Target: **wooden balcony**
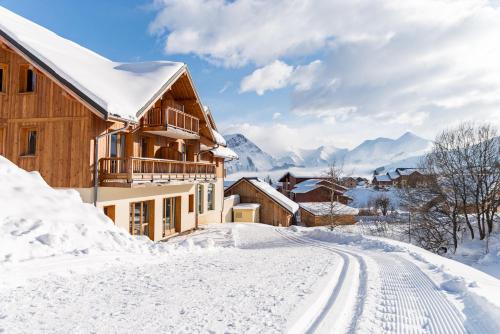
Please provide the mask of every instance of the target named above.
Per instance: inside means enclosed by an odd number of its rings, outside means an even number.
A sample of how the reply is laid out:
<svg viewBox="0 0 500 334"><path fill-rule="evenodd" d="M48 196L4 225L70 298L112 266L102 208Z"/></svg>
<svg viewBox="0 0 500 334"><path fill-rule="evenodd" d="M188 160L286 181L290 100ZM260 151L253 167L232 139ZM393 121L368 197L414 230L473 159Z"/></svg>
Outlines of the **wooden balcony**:
<svg viewBox="0 0 500 334"><path fill-rule="evenodd" d="M101 158L99 161L99 177L101 186L130 186L135 184L154 183L167 183L173 181L187 181L216 179L216 165L211 163L185 162L180 161L150 158L134 157L128 158Z"/></svg>
<svg viewBox="0 0 500 334"><path fill-rule="evenodd" d="M180 110L181 107L175 107L169 106L162 108L153 108L147 112L142 121L142 125L145 132L153 133L159 135L179 139L199 139L199 119Z"/></svg>

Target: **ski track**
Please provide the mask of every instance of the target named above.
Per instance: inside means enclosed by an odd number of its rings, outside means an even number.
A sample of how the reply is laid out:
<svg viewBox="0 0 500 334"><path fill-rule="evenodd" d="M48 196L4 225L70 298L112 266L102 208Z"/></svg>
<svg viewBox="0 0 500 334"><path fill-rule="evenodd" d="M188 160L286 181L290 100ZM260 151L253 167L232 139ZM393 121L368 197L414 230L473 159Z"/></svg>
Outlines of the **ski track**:
<svg viewBox="0 0 500 334"><path fill-rule="evenodd" d="M360 269L357 286L358 290L357 296L350 296L358 301L349 327L345 328L345 332L356 333L358 328L356 324L375 313L375 322L378 326L369 330L375 333L436 333L440 334L457 333L484 333L482 328L472 327L470 323L466 326L466 320L460 311L451 303L440 289L426 274L410 261L398 255L385 252L358 251L354 252L347 251L342 247L338 247L326 242L303 237L292 236L290 232L277 231L290 241L319 248L336 253L344 259L344 267L351 265L353 257L359 263ZM338 317L343 315L332 313L331 309L338 297L338 290L354 283L341 275L337 284L331 292L329 301L308 329L306 333L315 333L336 332L326 326L321 326L322 323L328 324L326 317ZM378 270L379 291L375 299L375 310L365 310L363 305L367 295L368 275L363 257L367 257L374 261Z"/></svg>

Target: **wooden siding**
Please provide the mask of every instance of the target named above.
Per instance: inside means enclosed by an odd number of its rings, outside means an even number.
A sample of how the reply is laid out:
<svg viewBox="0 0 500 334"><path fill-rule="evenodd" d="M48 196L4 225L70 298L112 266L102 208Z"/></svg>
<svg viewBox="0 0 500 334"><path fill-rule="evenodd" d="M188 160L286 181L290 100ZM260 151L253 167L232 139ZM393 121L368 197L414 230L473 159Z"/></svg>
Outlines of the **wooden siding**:
<svg viewBox="0 0 500 334"><path fill-rule="evenodd" d="M46 181L52 186L59 187L81 187L90 185L91 172L89 174L89 131L93 115L89 109L66 93L61 87L40 72L35 69L36 77L36 86L34 92L26 93L20 93L24 86L21 80L20 69L24 66L29 65L23 58L4 46L0 50L0 62L7 65L5 76L7 83L5 92L0 94L0 128L4 129L3 134L5 141L3 155L20 167L30 171L38 170ZM23 157L23 130L30 128L37 129L37 148L35 156Z"/></svg>
<svg viewBox="0 0 500 334"><path fill-rule="evenodd" d="M272 199L245 179L243 179L234 185L226 190L224 196L239 195L241 203L257 203L261 205L259 211L259 218L261 223L277 226L281 225L286 227L292 225L293 221L293 215Z"/></svg>
<svg viewBox="0 0 500 334"><path fill-rule="evenodd" d="M300 207L300 210L301 223L308 227L325 226L330 225L330 221L329 217L315 215L308 211ZM351 225L356 223L355 216L353 215L337 215L335 218L335 223L339 225Z"/></svg>

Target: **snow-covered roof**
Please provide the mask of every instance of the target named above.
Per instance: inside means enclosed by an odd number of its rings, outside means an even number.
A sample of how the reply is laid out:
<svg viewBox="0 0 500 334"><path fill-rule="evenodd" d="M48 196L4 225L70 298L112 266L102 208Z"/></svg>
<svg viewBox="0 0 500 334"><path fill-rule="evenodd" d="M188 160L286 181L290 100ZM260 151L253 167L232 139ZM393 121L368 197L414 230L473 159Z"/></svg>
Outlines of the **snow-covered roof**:
<svg viewBox="0 0 500 334"><path fill-rule="evenodd" d="M394 180L399 178L401 176L395 171L391 172L388 172L387 174L391 180Z"/></svg>
<svg viewBox="0 0 500 334"><path fill-rule="evenodd" d="M338 202L331 203L329 202L304 202L299 204L302 208L318 216L325 215L332 213L338 215L357 215L360 211L356 208L351 207Z"/></svg>
<svg viewBox="0 0 500 334"><path fill-rule="evenodd" d="M248 209L256 209L260 207L260 204L254 203L240 203L234 206L233 205L233 210L236 209L236 210L241 209L245 210Z"/></svg>
<svg viewBox="0 0 500 334"><path fill-rule="evenodd" d="M270 185L266 182L260 179L248 179L248 181L272 198L293 214L297 212L299 208L298 204L290 199Z"/></svg>
<svg viewBox="0 0 500 334"><path fill-rule="evenodd" d="M227 146L227 144L225 138L218 132L214 129L212 129L213 134L217 144L223 146Z"/></svg>
<svg viewBox="0 0 500 334"><path fill-rule="evenodd" d="M416 172L421 172L416 168L399 168L395 171L401 175L404 176L408 176Z"/></svg>
<svg viewBox="0 0 500 334"><path fill-rule="evenodd" d="M390 177L388 175L384 174L385 175L375 175L375 177L374 177L376 181L381 182L388 182L392 181Z"/></svg>
<svg viewBox="0 0 500 334"><path fill-rule="evenodd" d="M293 193L306 193L319 187L319 183L323 180L315 179L310 179L299 183L295 185L295 187L290 191Z"/></svg>
<svg viewBox="0 0 500 334"><path fill-rule="evenodd" d="M92 51L54 33L45 28L10 11L0 6L0 35L16 48L40 66L45 66L47 71L58 79L90 104L101 113L115 114L120 117L136 120L141 111L149 105L152 98L171 84L181 74L185 71L186 65L179 62L161 61L130 63L114 62Z"/></svg>
<svg viewBox="0 0 500 334"><path fill-rule="evenodd" d="M228 159L238 159L238 155L230 148L222 146L219 146L209 151L216 157Z"/></svg>

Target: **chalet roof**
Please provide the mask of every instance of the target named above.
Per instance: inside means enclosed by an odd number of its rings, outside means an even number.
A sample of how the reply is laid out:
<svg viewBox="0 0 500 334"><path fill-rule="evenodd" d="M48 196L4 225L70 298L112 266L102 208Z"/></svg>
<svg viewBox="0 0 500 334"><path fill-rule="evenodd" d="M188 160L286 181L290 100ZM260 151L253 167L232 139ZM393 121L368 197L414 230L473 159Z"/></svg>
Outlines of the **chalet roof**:
<svg viewBox="0 0 500 334"><path fill-rule="evenodd" d="M320 187L324 187L328 188L325 184L321 184L326 182L330 184L331 185L330 181L323 179L310 179L306 180L296 184L295 187L290 191L293 193L306 193L316 189ZM337 184L335 184L335 190L339 192L339 193L343 193L342 192L341 190L345 191L349 190L345 187Z"/></svg>
<svg viewBox="0 0 500 334"><path fill-rule="evenodd" d="M258 178L242 178L225 189L231 188L244 180L249 182L259 190L261 191L271 199L293 215L299 210L299 205L277 190L266 182Z"/></svg>
<svg viewBox="0 0 500 334"><path fill-rule="evenodd" d="M319 216L328 215L332 212L339 215L356 215L360 212L358 209L348 206L338 202L331 203L329 202L302 202L304 203L299 203L300 207L314 215ZM331 206L333 203L333 211Z"/></svg>
<svg viewBox="0 0 500 334"><path fill-rule="evenodd" d="M287 171L279 180L279 182L284 182L285 176L289 175L296 178L311 179L324 179L326 178L323 172L311 172L310 171L306 172L299 172L295 171L293 172Z"/></svg>
<svg viewBox="0 0 500 334"><path fill-rule="evenodd" d="M145 109L149 107L153 99L166 89L182 74L188 72L185 64L180 62L160 61L129 63L112 61L92 51L54 33L43 27L0 6L0 36L11 46L75 93L86 102L105 117L111 114L127 119L136 120Z"/></svg>
<svg viewBox="0 0 500 334"><path fill-rule="evenodd" d="M209 151L216 157L223 158L230 160L237 159L238 159L238 155L230 148L222 146L219 146Z"/></svg>
<svg viewBox="0 0 500 334"><path fill-rule="evenodd" d="M388 182L392 181L390 177L388 175L384 174L385 175L375 175L374 178L377 182Z"/></svg>
<svg viewBox="0 0 500 334"><path fill-rule="evenodd" d="M392 172L388 172L387 174L391 180L395 180L399 178L400 176L400 174L398 172L394 171Z"/></svg>
<svg viewBox="0 0 500 334"><path fill-rule="evenodd" d="M398 173L402 176L408 176L416 172L419 173L421 173L419 169L417 168L397 168L396 171Z"/></svg>
<svg viewBox="0 0 500 334"><path fill-rule="evenodd" d="M212 127L212 131L217 144L223 146L227 146L227 144L225 138L218 132L214 129Z"/></svg>

